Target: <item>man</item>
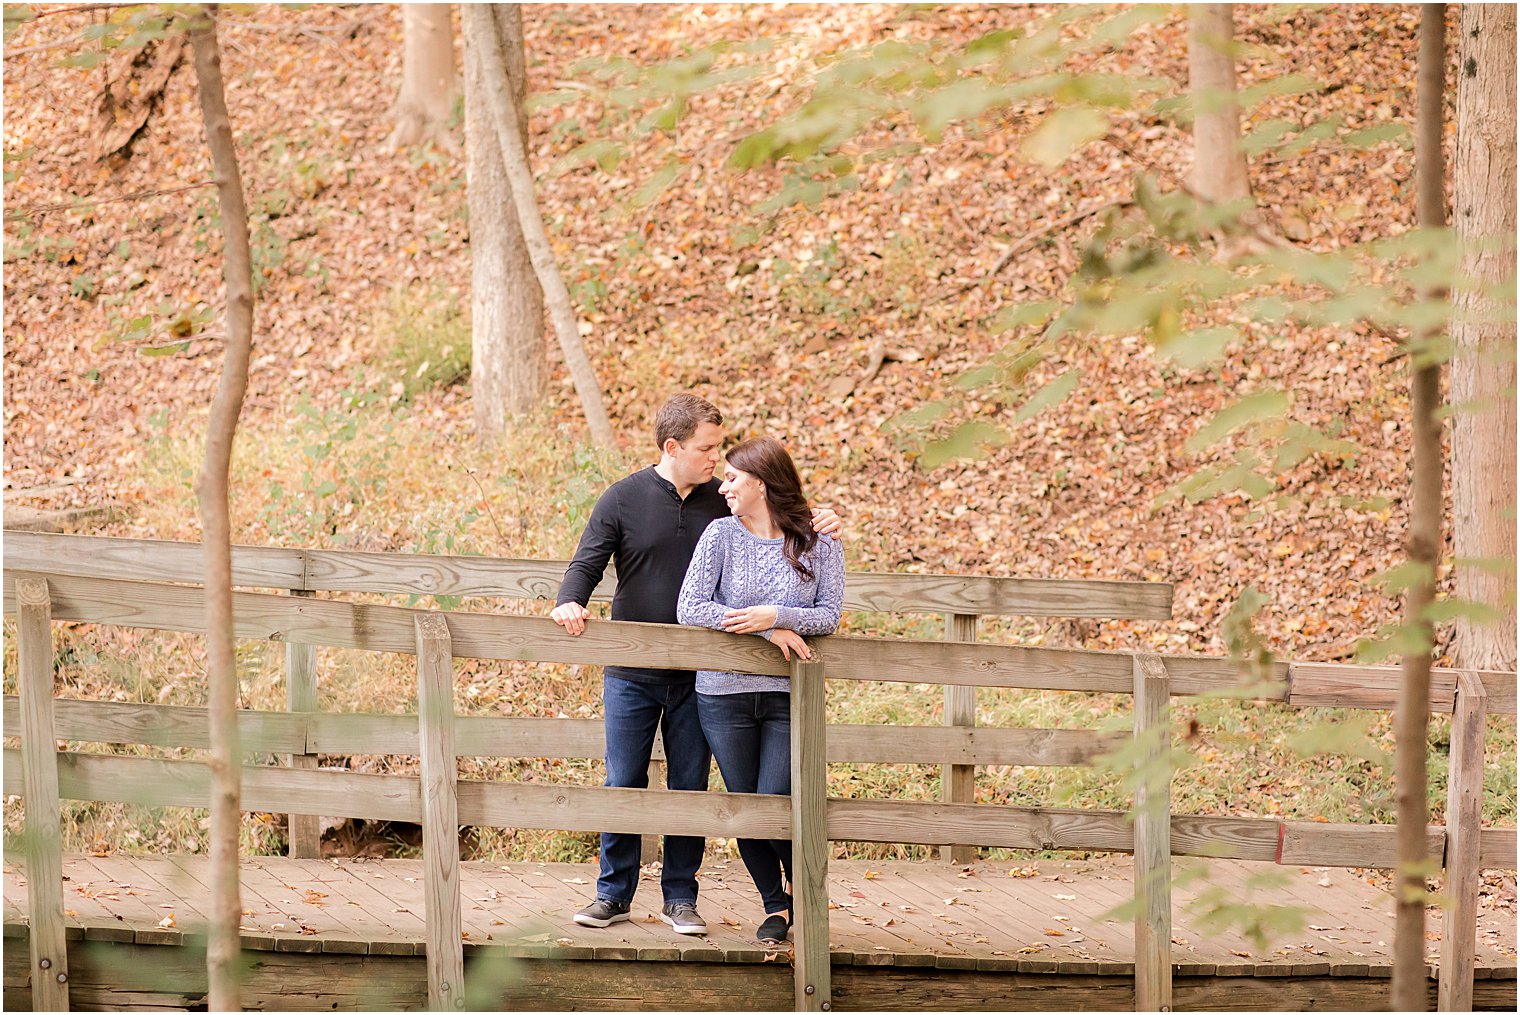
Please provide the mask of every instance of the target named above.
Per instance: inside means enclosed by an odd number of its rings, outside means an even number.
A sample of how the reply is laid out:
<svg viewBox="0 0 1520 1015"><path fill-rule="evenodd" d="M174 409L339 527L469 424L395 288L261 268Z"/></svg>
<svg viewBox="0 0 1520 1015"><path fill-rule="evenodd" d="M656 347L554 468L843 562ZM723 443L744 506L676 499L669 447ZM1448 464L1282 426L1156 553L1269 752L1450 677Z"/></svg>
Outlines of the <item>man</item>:
<svg viewBox="0 0 1520 1015"><path fill-rule="evenodd" d="M562 584L552 618L572 636L583 634L589 614L586 606L610 559L615 559L618 581L612 604L613 620L675 624L678 594L698 540L708 523L730 513L714 476L725 434L722 416L711 403L693 394L673 396L657 413L655 433L661 461L614 484L598 500ZM711 756L698 719L694 671L608 666L604 675L607 787L645 788L656 729L664 734L668 789L706 790ZM595 900L575 915L575 923L596 928L627 920L639 878L640 836L608 832L601 835L600 872ZM662 919L682 934L706 934L706 925L697 910L697 874L705 843L700 836L665 836L662 878ZM837 532L840 521L831 510L815 511L815 527L825 535Z"/></svg>

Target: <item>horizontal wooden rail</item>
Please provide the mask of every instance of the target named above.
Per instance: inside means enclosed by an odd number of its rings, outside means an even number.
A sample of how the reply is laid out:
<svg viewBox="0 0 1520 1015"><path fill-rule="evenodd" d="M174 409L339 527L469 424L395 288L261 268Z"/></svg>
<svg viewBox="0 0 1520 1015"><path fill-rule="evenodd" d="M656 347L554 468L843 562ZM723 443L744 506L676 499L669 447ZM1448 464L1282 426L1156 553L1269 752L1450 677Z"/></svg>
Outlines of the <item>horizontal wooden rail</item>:
<svg viewBox="0 0 1520 1015"><path fill-rule="evenodd" d="M447 614L455 657L554 663L720 669L783 676L790 670L777 649L763 639L682 626L605 621L591 622L580 637L569 637L546 617L458 612ZM836 636L818 640L832 679L949 683L975 686L1130 693L1132 658L1128 653L1036 648L988 644L951 644L901 639ZM416 609L247 592L234 593L235 637L409 654L416 652L412 634ZM49 575L54 619L200 634L203 622L203 590L197 586ZM1243 671L1228 660L1197 658L1166 659L1176 693L1212 693L1240 683ZM5 572L5 610L14 610L14 582L26 572Z"/></svg>
<svg viewBox="0 0 1520 1015"><path fill-rule="evenodd" d="M959 764L1041 766L1081 765L1119 748L1128 738L1127 734L1075 729L983 729L925 726L832 725L828 727L828 761L839 763ZM239 712L239 740L245 752L276 754L419 754L419 727L415 715L293 713L244 710ZM196 707L55 698L57 738L72 741L210 749L205 708ZM602 758L606 751L602 720L457 716L455 720L458 756L530 758ZM19 729L19 700L7 694L3 702L4 730ZM663 761L663 751L657 742L656 757Z"/></svg>
<svg viewBox="0 0 1520 1015"><path fill-rule="evenodd" d="M702 629L605 621L593 622L579 639L566 636L547 618L461 612L448 614L456 657L606 665L619 663L692 668L713 667L785 676L787 665L768 643ZM1130 653L837 636L820 640L831 678L1117 693L1132 691ZM1269 684L1253 683L1236 661L1217 657L1163 656L1174 695L1238 694L1244 700L1286 701L1292 705L1392 709L1398 677L1397 668L1308 663L1274 663ZM242 592L234 594L237 637L405 653L415 651L410 634L416 611L399 607ZM149 582L49 575L55 619L199 633L203 595L198 587ZM1481 671L1490 712L1514 714L1517 706L1514 673ZM1457 670L1433 670L1431 709L1451 712ZM14 572L5 571L5 611L14 612Z"/></svg>
<svg viewBox="0 0 1520 1015"><path fill-rule="evenodd" d="M790 833L790 807L786 797L504 782L459 781L459 815L461 823L595 832L612 829L626 832L785 839ZM1123 812L838 798L827 801L827 827L830 840L928 844L964 843L1003 848L1131 852L1134 828ZM1397 861L1395 827L1186 815L1172 815L1171 854L1319 866L1393 867ZM416 777L250 766L243 769L244 809L419 822L422 814L419 781ZM113 801L156 806L206 807L210 777L204 763L75 753L59 756L60 795L64 798ZM1512 869L1516 862L1516 830L1489 828L1481 831L1481 867ZM4 751L4 793L22 794L19 751ZM1432 856L1442 856L1445 828L1432 825L1427 831L1427 846Z"/></svg>
<svg viewBox="0 0 1520 1015"><path fill-rule="evenodd" d="M558 592L568 561L446 556L241 546L233 548L233 584L240 587L334 591L550 599ZM1165 620L1171 617L1172 586L1168 583L849 572L844 607L854 610L1113 619ZM5 531L4 569L76 576L192 582L204 580L199 543ZM593 598L609 601L616 581L612 576L599 585Z"/></svg>

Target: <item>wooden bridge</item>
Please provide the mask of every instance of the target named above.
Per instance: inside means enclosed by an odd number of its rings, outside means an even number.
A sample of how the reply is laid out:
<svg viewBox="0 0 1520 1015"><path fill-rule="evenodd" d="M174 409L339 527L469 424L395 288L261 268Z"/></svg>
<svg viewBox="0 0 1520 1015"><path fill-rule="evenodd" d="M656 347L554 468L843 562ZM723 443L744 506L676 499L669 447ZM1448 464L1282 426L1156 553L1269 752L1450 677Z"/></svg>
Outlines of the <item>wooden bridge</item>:
<svg viewBox="0 0 1520 1015"><path fill-rule="evenodd" d="M291 856L244 859L246 1005L273 1008L434 1007L868 1009L1371 1008L1386 1006L1392 924L1388 895L1340 869L1393 866L1393 827L1171 814L1165 765L1170 697L1234 690L1247 703L1391 709L1396 669L1277 663L1265 687L1225 659L1017 647L974 642L977 614L1155 619L1171 615L1167 585L852 573L846 608L947 614L946 642L839 636L822 640L817 662L785 664L767 644L704 630L601 621L570 640L546 618L413 610L316 596L356 592L542 598L556 590L564 563L247 547L234 552L234 584L294 594L237 593L236 637L286 642L289 711L240 713L244 749L289 757L287 765L244 767L246 809L293 813ZM59 798L206 807L209 778L201 763L56 750L58 741L207 748L204 709L53 698L52 620L199 632L204 598L200 581L198 544L6 533L5 612L16 617L19 696L6 698L6 793L25 796L26 865L5 869L6 1007L199 1007L205 1004L201 858L63 857L59 848ZM457 779L457 756L601 757L599 721L455 717L451 668L454 658L731 669L792 677L794 794L787 798ZM796 857L794 946L767 952L750 939L742 869L709 863L702 876L709 941L688 941L644 920L590 933L567 918L590 895L592 868L459 861L460 824L793 839ZM1444 1011L1515 1005L1513 915L1480 912L1480 869L1515 867L1515 830L1480 828L1484 715L1515 712L1514 674L1436 671L1430 707L1453 714L1448 828L1431 827L1428 840L1452 901L1431 970L1432 997ZM1086 765L1130 738L1084 730L973 729L977 686L1133 694L1138 793L1133 813L972 804L976 765ZM1251 870L1277 864L1289 880L1274 901L1304 908L1308 930L1261 954L1242 941L1172 917L1198 886L1173 881L1173 856L1208 857L1211 883L1238 886ZM419 716L331 714L316 709L315 650L323 645L417 656ZM945 683L947 727L825 726L824 679ZM420 822L425 832L423 861L314 861L317 814ZM945 802L827 799L827 762L944 764ZM941 844L956 864L866 865L829 859L830 840ZM1133 854L1133 859L1000 867L973 860L972 846ZM420 777L315 770L316 754L415 754ZM1113 911L1125 901L1137 915L1120 923Z"/></svg>

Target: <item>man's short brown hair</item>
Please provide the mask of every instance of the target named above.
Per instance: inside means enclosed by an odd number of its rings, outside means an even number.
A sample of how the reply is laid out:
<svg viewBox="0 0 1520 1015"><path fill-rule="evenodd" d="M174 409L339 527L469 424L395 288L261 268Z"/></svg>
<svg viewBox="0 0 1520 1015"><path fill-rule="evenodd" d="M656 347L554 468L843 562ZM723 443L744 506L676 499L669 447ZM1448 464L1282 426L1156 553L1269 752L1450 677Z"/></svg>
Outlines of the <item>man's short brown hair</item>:
<svg viewBox="0 0 1520 1015"><path fill-rule="evenodd" d="M688 393L673 396L658 411L655 428L656 445L663 451L667 440L674 439L681 445L689 440L699 425L704 422L722 426L723 417L713 404L698 396Z"/></svg>

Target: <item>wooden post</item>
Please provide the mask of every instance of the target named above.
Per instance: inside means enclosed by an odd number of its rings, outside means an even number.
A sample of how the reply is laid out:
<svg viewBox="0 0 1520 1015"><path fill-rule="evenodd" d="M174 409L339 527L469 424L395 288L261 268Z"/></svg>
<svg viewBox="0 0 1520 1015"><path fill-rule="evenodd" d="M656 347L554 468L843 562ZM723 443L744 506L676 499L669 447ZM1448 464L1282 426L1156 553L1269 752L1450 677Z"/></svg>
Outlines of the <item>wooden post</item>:
<svg viewBox="0 0 1520 1015"><path fill-rule="evenodd" d="M291 712L316 712L317 706L316 646L286 642L286 674L287 710ZM319 815L289 814L288 819L288 857L304 859L320 858L320 819ZM291 768L312 769L317 767L316 755L304 753L288 755L287 762ZM290 590L293 596L310 597L315 593L305 590Z"/></svg>
<svg viewBox="0 0 1520 1015"><path fill-rule="evenodd" d="M415 620L419 691L420 757L423 822L424 897L429 1008L436 1011L464 1008L462 915L460 883L451 639L445 617L435 613L419 613Z"/></svg>
<svg viewBox="0 0 1520 1015"><path fill-rule="evenodd" d="M793 660L791 671L791 781L793 868L794 971L795 1007L798 1011L831 1011L827 868L829 844L826 822L826 796L827 784L824 665L816 656L812 661Z"/></svg>
<svg viewBox="0 0 1520 1015"><path fill-rule="evenodd" d="M1169 680L1163 661L1154 654L1136 654L1134 662L1134 727L1136 738L1143 747L1137 765L1134 834L1135 893L1140 906L1135 925L1135 975L1136 1011L1170 1011L1172 1006L1171 917L1170 769L1169 748Z"/></svg>
<svg viewBox="0 0 1520 1015"><path fill-rule="evenodd" d="M49 586L44 579L22 578L15 583L18 601L17 636L26 848L30 921L30 976L34 1011L70 1011L64 914L59 795L55 732L53 717L54 663Z"/></svg>
<svg viewBox="0 0 1520 1015"><path fill-rule="evenodd" d="M1451 728L1447 806L1446 811L1445 888L1451 904L1445 914L1440 955L1438 1006L1439 1011L1472 1011L1476 925L1480 880L1479 869L1484 760L1484 733L1487 698L1483 684L1474 672L1461 672L1458 677Z"/></svg>
<svg viewBox="0 0 1520 1015"><path fill-rule="evenodd" d="M641 836L640 864L650 864L660 859L661 836L654 833L648 833ZM665 765L657 760L651 760L648 769L648 787L656 789L662 788L665 783Z"/></svg>
<svg viewBox="0 0 1520 1015"><path fill-rule="evenodd" d="M976 688L971 686L945 685L944 726L974 727L976 723ZM971 765L942 765L942 799L948 803L975 803L975 767ZM977 616L965 614L946 614L945 638L947 642L972 642L976 641ZM946 845L941 848L941 859L956 864L973 863L977 856L976 846L968 845Z"/></svg>

